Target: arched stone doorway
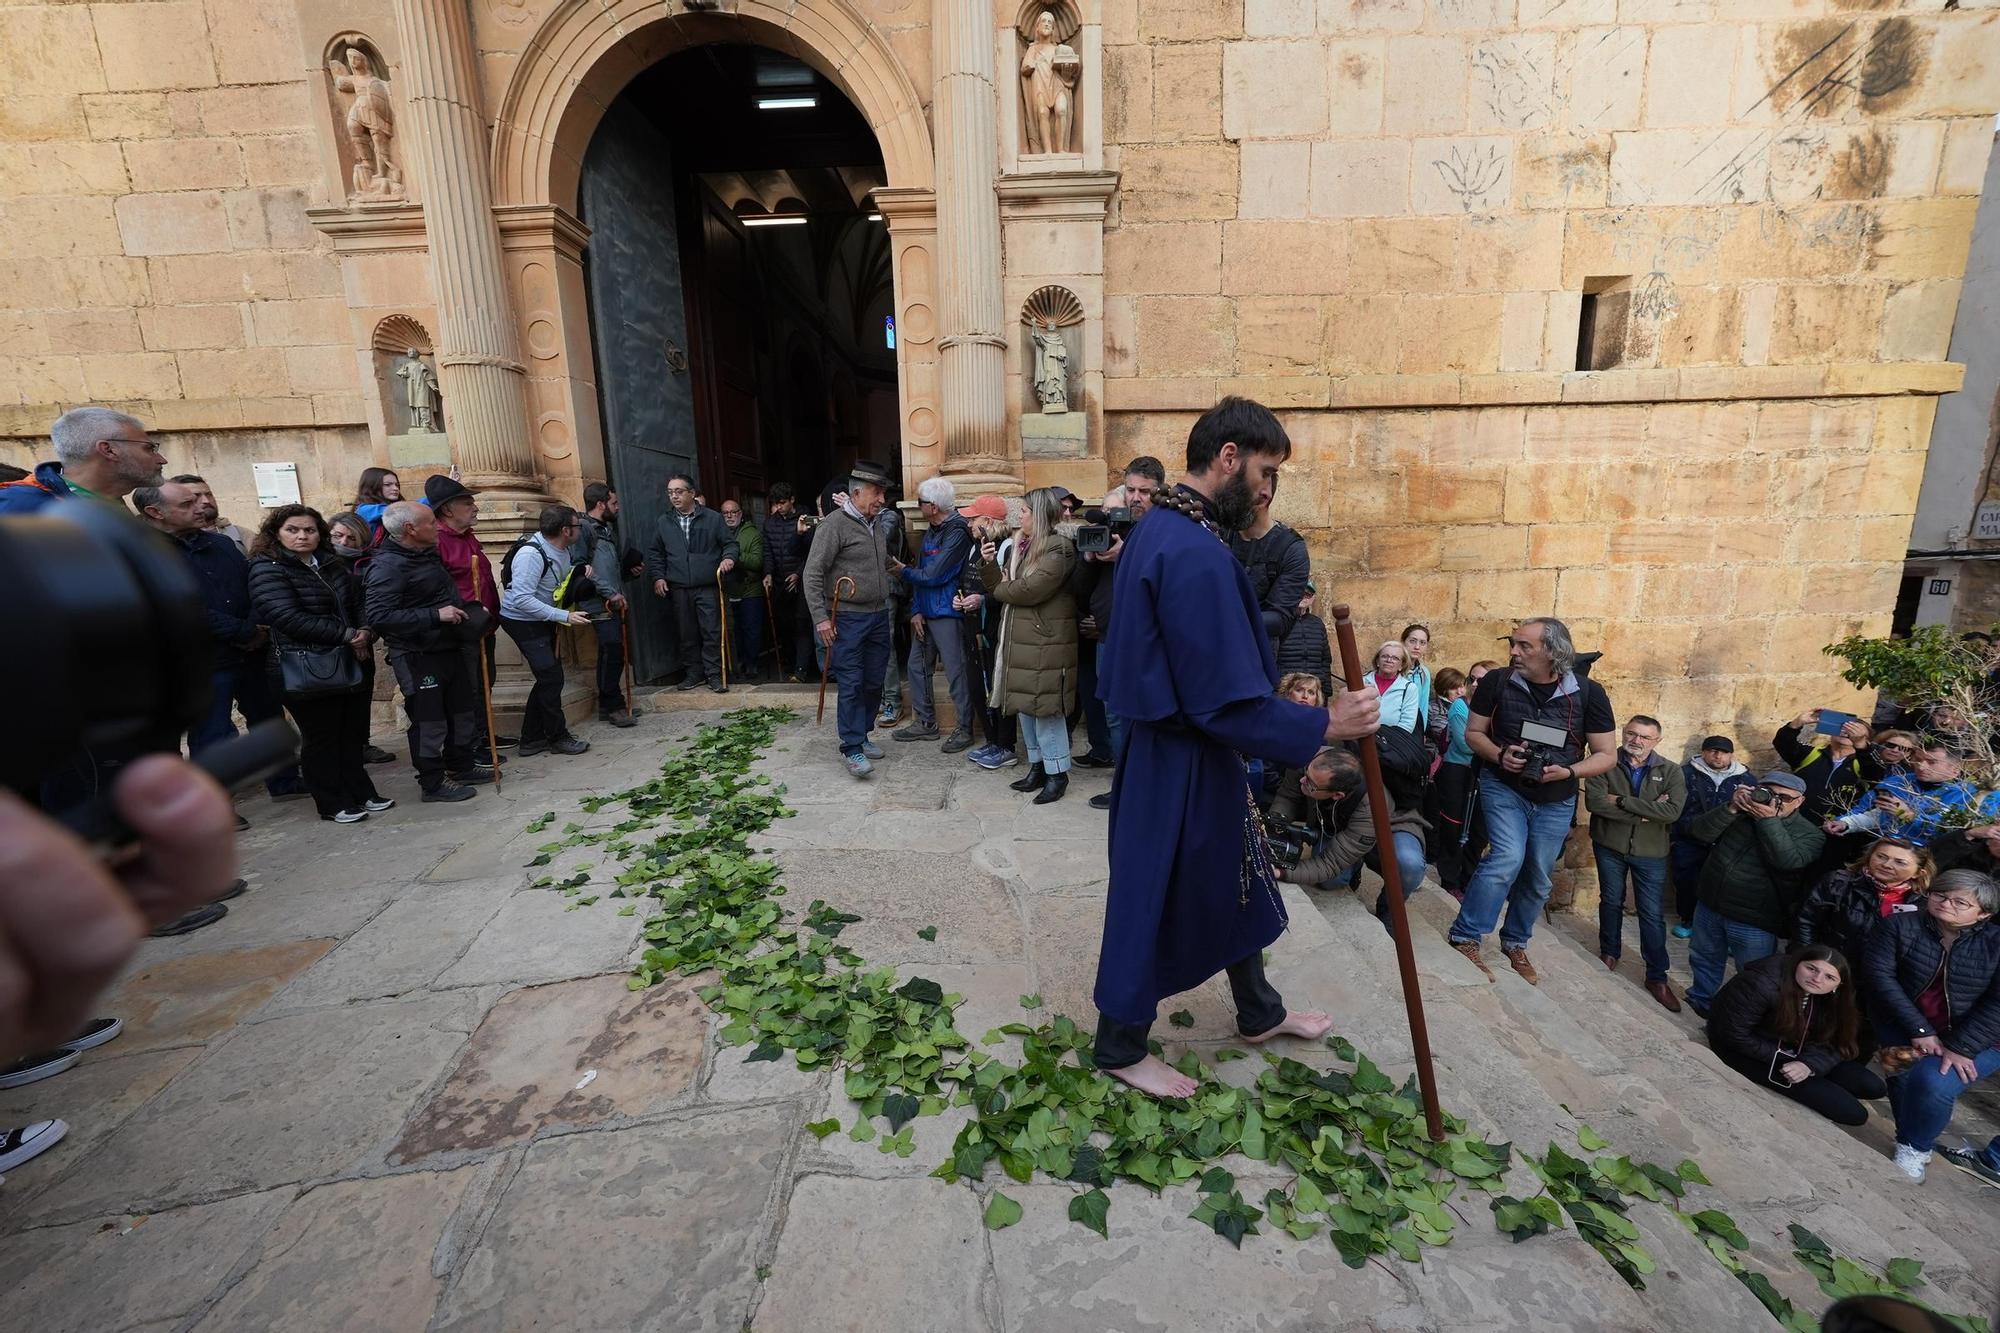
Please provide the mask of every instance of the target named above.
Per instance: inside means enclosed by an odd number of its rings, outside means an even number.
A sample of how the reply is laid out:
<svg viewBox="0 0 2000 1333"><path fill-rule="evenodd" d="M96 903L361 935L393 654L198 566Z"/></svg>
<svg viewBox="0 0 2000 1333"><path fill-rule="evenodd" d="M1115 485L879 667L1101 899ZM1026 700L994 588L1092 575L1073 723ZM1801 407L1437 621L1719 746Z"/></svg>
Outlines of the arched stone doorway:
<svg viewBox="0 0 2000 1333"><path fill-rule="evenodd" d="M875 194L891 236L897 331L898 414L906 482L932 474L940 462L934 254L937 227L931 140L918 91L882 39L844 0L795 0L785 5L738 0L724 12L690 12L677 0L606 7L594 0L562 0L526 44L497 110L493 132L495 199L519 326L522 330L537 449L552 490L574 501L585 480L606 475L582 258L589 234L575 219L585 151L612 101L641 72L675 53L715 42L768 46L818 69L856 105L879 140L887 186Z"/></svg>

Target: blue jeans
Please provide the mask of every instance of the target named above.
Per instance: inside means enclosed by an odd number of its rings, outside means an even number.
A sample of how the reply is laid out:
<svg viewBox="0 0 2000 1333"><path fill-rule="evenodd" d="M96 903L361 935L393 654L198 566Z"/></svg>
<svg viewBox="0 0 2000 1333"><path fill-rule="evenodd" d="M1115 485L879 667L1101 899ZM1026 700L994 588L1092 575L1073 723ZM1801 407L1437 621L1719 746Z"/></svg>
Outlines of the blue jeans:
<svg viewBox="0 0 2000 1333"><path fill-rule="evenodd" d="M1895 1117L1897 1142L1923 1152L1930 1152L1949 1124L1957 1097L1971 1085L1945 1069L1937 1057L1923 1057L1902 1074L1887 1079L1888 1099ZM1973 1057L1974 1067L1982 1080L2000 1070L2000 1048L1988 1048ZM1889 1035L1887 1029L1877 1025L1885 1044L1906 1044L1907 1034ZM2000 1138L1986 1149L1989 1157L2000 1158Z"/></svg>
<svg viewBox="0 0 2000 1333"><path fill-rule="evenodd" d="M1126 720L1112 711L1105 704L1104 717L1109 746L1109 752L1115 760L1122 758L1128 726ZM1105 650L1105 645L1101 641L1095 648L1099 663Z"/></svg>
<svg viewBox="0 0 2000 1333"><path fill-rule="evenodd" d="M203 719L187 733L190 757L238 735L231 712L237 708L251 726L281 715L281 709L272 688L261 656L239 664L218 667L213 674L209 710ZM299 769L295 765L265 780L266 790L273 795L305 789Z"/></svg>
<svg viewBox="0 0 2000 1333"><path fill-rule="evenodd" d="M892 613L886 609L870 613L844 611L836 626L836 636L830 651L831 673L838 686L837 723L841 753L849 756L861 753L865 739L875 723L881 703L884 679L893 641Z"/></svg>
<svg viewBox="0 0 2000 1333"><path fill-rule="evenodd" d="M1019 716L1020 729L1025 740L1031 764L1040 764L1046 774L1068 773L1072 766L1069 720L1061 714L1040 718L1022 712Z"/></svg>
<svg viewBox="0 0 2000 1333"><path fill-rule="evenodd" d="M1665 940L1666 863L1663 857L1627 856L1598 845L1594 847L1600 890L1600 954L1615 959L1622 957L1623 909L1628 873L1636 896L1641 950L1647 982L1666 981L1669 961Z"/></svg>
<svg viewBox="0 0 2000 1333"><path fill-rule="evenodd" d="M1706 1010L1722 986L1728 960L1734 957L1739 971L1750 964L1778 952L1780 942L1775 934L1757 927L1728 919L1704 904L1698 904L1691 924L1690 959L1693 983L1688 992L1689 1002Z"/></svg>
<svg viewBox="0 0 2000 1333"><path fill-rule="evenodd" d="M1397 829L1392 834L1405 902L1420 889L1427 873L1426 851L1423 840L1416 834ZM1374 912L1386 929L1392 929L1386 889L1379 897ZM1365 817L1367 811L1357 811L1357 817Z"/></svg>
<svg viewBox="0 0 2000 1333"><path fill-rule="evenodd" d="M1480 773L1480 800L1486 815L1489 847L1469 881L1460 912L1448 932L1452 943L1478 942L1499 924L1503 905L1507 914L1499 936L1504 949L1525 948L1552 888L1551 873L1574 823L1575 797L1548 803L1530 802L1489 772Z"/></svg>
<svg viewBox="0 0 2000 1333"><path fill-rule="evenodd" d="M760 662L764 652L765 604L760 596L729 600L728 609L731 644L730 675L740 680L753 680L761 675Z"/></svg>

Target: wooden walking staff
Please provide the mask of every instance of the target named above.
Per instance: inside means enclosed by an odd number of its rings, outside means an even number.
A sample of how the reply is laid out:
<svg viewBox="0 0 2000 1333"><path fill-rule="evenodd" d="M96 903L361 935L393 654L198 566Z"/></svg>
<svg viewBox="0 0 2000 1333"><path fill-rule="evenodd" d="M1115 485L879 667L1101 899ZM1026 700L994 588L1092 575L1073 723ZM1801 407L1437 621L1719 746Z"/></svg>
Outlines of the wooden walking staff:
<svg viewBox="0 0 2000 1333"><path fill-rule="evenodd" d="M1359 740L1359 756L1364 776L1394 940L1417 1073L1429 1136L1433 1142L1443 1142L1444 1134L1425 1019L1391 821L1391 815L1376 739L1371 735ZM1347 605L1332 607L1344 673L1352 688L1365 679Z"/></svg>
<svg viewBox="0 0 2000 1333"><path fill-rule="evenodd" d="M718 597L720 632L720 654L722 669L722 683L726 690L729 681L730 638L727 605L728 600L723 585L723 572L718 568L716 578Z"/></svg>
<svg viewBox="0 0 2000 1333"><path fill-rule="evenodd" d="M619 624L624 670L624 690L625 707L628 714L635 710L636 696L634 690L634 671L628 629L628 616L630 601L618 610Z"/></svg>
<svg viewBox="0 0 2000 1333"><path fill-rule="evenodd" d="M842 576L835 582L829 612L829 627L837 635L837 618L842 586L847 587L851 594L857 586L851 577ZM818 695L818 707L815 725L823 725L825 693L831 667L831 645L822 645L824 658L822 669L822 678Z"/></svg>
<svg viewBox="0 0 2000 1333"><path fill-rule="evenodd" d="M503 790L495 721L491 693L491 681L488 658L488 635L482 633L478 640L480 677L477 683L482 696L491 763L496 794ZM480 578L481 558L476 552L471 561L471 572L474 602L484 604Z"/></svg>

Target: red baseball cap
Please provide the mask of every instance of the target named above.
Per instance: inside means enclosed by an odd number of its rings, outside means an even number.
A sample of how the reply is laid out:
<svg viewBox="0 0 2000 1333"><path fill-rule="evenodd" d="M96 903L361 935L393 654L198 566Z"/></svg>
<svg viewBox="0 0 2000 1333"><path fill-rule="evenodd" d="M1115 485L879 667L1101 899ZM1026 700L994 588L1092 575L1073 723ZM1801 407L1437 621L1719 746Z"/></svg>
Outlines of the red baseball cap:
<svg viewBox="0 0 2000 1333"><path fill-rule="evenodd" d="M1005 520L1008 515L1006 503L1002 498L996 495L983 495L974 499L970 505L959 508L957 512L964 518L984 518L992 520Z"/></svg>

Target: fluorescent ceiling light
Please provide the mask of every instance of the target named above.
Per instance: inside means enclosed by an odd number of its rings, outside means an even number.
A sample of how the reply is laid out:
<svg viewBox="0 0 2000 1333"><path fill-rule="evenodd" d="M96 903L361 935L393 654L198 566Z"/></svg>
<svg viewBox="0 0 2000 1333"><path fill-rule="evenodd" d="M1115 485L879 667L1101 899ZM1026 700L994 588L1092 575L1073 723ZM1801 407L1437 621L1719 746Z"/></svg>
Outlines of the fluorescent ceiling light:
<svg viewBox="0 0 2000 1333"><path fill-rule="evenodd" d="M754 215L743 217L740 220L745 227L767 227L797 225L804 225L809 219L803 214L789 214L787 215Z"/></svg>
<svg viewBox="0 0 2000 1333"><path fill-rule="evenodd" d="M818 105L816 96L802 96L760 97L757 101L757 105L760 110L814 109Z"/></svg>
<svg viewBox="0 0 2000 1333"><path fill-rule="evenodd" d="M872 212L866 215L866 220L870 222L879 223L883 221L883 216L878 212Z"/></svg>

